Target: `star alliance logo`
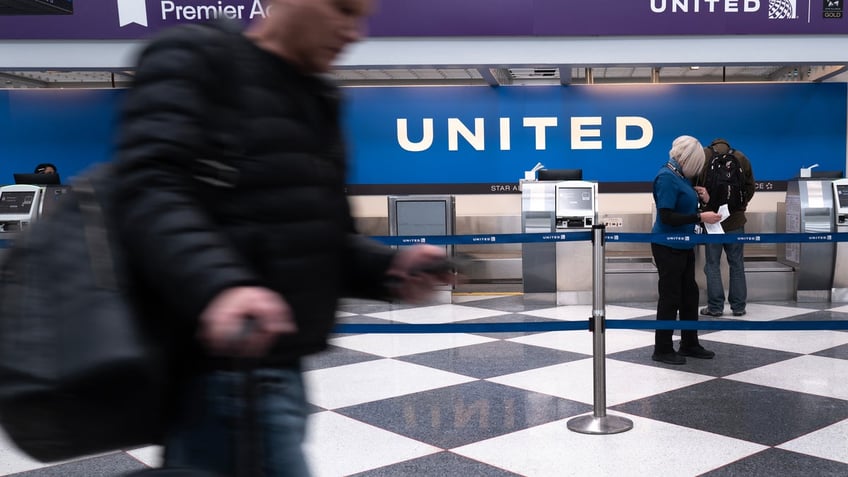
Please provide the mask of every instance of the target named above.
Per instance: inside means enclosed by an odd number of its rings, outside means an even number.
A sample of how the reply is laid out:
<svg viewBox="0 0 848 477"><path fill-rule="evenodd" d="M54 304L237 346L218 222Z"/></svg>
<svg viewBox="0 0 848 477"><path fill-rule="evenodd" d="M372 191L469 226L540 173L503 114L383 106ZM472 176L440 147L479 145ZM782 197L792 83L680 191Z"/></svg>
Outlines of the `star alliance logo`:
<svg viewBox="0 0 848 477"><path fill-rule="evenodd" d="M768 5L768 18L780 20L793 19L797 19L797 0L769 0Z"/></svg>
<svg viewBox="0 0 848 477"><path fill-rule="evenodd" d="M119 26L122 27L134 23L148 28L148 18L146 4L146 0L117 0L119 22Z"/></svg>

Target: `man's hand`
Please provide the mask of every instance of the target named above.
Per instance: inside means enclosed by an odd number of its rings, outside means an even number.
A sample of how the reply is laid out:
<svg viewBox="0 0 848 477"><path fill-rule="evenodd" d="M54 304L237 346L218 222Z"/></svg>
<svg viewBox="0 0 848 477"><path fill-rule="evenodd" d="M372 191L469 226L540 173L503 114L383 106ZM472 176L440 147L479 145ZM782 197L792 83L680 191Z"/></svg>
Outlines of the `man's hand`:
<svg viewBox="0 0 848 477"><path fill-rule="evenodd" d="M257 357L266 353L280 334L295 333L297 329L290 307L277 293L262 287L235 287L224 290L214 298L200 316L199 338L214 354Z"/></svg>
<svg viewBox="0 0 848 477"><path fill-rule="evenodd" d="M700 202L705 204L709 203L710 197L710 196L705 187L701 186L695 186L694 188L699 198Z"/></svg>

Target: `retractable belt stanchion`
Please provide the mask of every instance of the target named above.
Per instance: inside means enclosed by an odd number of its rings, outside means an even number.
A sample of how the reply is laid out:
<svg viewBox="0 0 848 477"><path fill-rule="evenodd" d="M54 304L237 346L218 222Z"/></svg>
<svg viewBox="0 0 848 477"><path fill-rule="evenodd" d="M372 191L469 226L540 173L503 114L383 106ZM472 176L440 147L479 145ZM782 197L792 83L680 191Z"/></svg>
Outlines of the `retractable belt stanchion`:
<svg viewBox="0 0 848 477"><path fill-rule="evenodd" d="M607 416L606 411L605 346L605 285L604 281L605 269L605 254L604 249L605 225L594 225L592 238L593 248L593 309L590 328L593 333L593 359L594 411L592 415L578 416L568 421L567 425L570 430L581 433L590 434L611 434L623 432L631 429L633 425L631 420L617 416Z"/></svg>

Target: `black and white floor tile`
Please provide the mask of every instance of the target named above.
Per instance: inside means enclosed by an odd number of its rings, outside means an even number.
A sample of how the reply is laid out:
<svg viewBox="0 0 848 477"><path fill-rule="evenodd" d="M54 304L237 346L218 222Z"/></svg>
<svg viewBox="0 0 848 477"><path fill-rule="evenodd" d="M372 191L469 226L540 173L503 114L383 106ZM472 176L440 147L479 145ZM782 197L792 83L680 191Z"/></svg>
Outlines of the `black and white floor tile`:
<svg viewBox="0 0 848 477"><path fill-rule="evenodd" d="M653 332L639 329L609 329L605 334L606 406L596 410L593 380L592 335L587 331L446 333L424 334L343 334L332 337L330 350L307 360L305 375L312 407L306 452L315 476L617 476L675 475L680 476L847 476L848 464L848 331L703 331L700 342L717 353L715 360L689 359L686 365L675 366L652 362ZM525 303L521 295L455 295L454 303L415 307L367 302L345 302L339 314L340 323L505 323L588 320L592 306L556 306ZM149 447L50 465L37 463L18 452L10 442L0 439L0 475L25 477L70 476L118 476L158 463L158 448ZM779 320L847 320L848 306L837 304L749 303L745 320L763 322ZM603 435L576 433L567 427L571 417L596 413L625 417L633 422L632 430ZM606 319L654 319L653 303L607 305Z"/></svg>

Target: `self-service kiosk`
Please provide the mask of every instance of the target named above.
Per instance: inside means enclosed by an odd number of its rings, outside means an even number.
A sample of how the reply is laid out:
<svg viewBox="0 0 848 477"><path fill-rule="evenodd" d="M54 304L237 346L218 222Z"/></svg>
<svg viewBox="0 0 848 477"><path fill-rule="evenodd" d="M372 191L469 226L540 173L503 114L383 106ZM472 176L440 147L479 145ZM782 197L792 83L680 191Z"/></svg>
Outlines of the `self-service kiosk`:
<svg viewBox="0 0 848 477"><path fill-rule="evenodd" d="M590 241L522 243L522 277L525 300L548 302L560 304L590 304L592 300L592 250ZM597 183L579 180L541 180L537 181L521 181L522 191L522 232L527 233L564 233L580 231L591 231L592 226L597 223Z"/></svg>
<svg viewBox="0 0 848 477"><path fill-rule="evenodd" d="M836 249L834 261L833 282L831 293L831 300L837 302L848 302L848 242L837 241L836 244ZM832 182L834 209L834 228L837 233L844 233L848 232L848 179L837 179Z"/></svg>
<svg viewBox="0 0 848 477"><path fill-rule="evenodd" d="M582 304L591 304L593 297L593 257L591 241L561 241L556 243L556 254L557 304L565 305ZM556 203L555 220L557 232L582 231L591 231L593 225L597 224L597 182L581 181L564 181L557 183L555 190Z"/></svg>
<svg viewBox="0 0 848 477"><path fill-rule="evenodd" d="M0 241L14 240L35 221L53 211L70 190L70 186L58 185L13 184L0 187ZM5 249L0 248L0 254Z"/></svg>
<svg viewBox="0 0 848 477"><path fill-rule="evenodd" d="M0 239L14 239L19 233L27 228L33 221L37 219L41 211L40 207L45 188L33 185L16 184L0 187Z"/></svg>

